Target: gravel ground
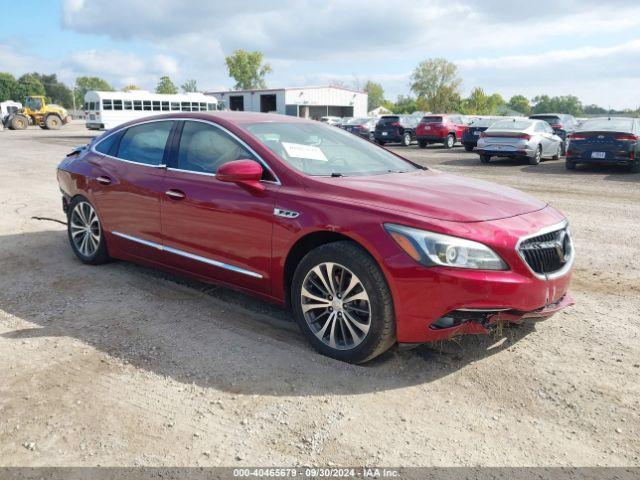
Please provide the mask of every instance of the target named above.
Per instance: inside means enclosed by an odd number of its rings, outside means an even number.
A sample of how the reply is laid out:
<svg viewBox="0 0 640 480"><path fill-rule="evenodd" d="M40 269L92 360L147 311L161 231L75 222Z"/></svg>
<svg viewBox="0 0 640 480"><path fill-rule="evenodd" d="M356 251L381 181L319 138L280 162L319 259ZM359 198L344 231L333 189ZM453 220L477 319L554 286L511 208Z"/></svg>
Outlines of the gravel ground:
<svg viewBox="0 0 640 480"><path fill-rule="evenodd" d="M570 218L578 255L573 285L576 305L551 319L505 330L504 336L469 337L405 352L393 351L364 366L352 366L325 358L310 349L285 312L238 293L119 262L95 268L79 263L68 248L54 166L72 146L87 142L89 133L80 125L71 125L57 132L34 129L0 133L0 466L264 465L515 466L640 466L640 260L637 243L640 231L640 177L612 167L565 172L563 161L547 161L536 167L504 161L481 165L476 155L457 148L447 151L439 147L398 149L415 161L436 168L519 188L552 203Z"/></svg>

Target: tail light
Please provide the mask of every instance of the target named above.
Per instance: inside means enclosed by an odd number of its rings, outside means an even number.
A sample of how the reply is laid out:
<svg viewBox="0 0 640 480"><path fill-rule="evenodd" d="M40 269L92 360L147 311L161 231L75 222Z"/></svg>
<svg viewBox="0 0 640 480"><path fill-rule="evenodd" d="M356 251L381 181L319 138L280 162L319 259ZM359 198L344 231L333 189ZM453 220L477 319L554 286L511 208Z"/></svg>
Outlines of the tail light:
<svg viewBox="0 0 640 480"><path fill-rule="evenodd" d="M634 142L638 140L638 138L636 135L628 134L619 134L614 136L615 140L622 141L630 141Z"/></svg>
<svg viewBox="0 0 640 480"><path fill-rule="evenodd" d="M563 129L563 125L561 124L551 124L551 127L556 130L560 130Z"/></svg>
<svg viewBox="0 0 640 480"><path fill-rule="evenodd" d="M630 160L634 160L635 158L635 151L631 150L633 151L630 151Z"/></svg>
<svg viewBox="0 0 640 480"><path fill-rule="evenodd" d="M585 135L574 133L570 134L569 133L568 138L571 140L586 140L587 137Z"/></svg>
<svg viewBox="0 0 640 480"><path fill-rule="evenodd" d="M566 153L566 157L572 157L573 155L573 151L569 150L567 150Z"/></svg>

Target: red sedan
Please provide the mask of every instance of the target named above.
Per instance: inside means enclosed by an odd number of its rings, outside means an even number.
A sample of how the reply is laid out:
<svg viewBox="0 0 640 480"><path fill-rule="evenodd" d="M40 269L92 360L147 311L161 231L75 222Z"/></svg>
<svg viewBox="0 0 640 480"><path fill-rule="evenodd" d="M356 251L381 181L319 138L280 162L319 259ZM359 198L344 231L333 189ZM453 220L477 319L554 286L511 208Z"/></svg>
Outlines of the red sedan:
<svg viewBox="0 0 640 480"><path fill-rule="evenodd" d="M460 333L486 333L498 322L520 322L527 317L546 317L572 303L568 290L574 256L567 219L545 203L513 189L429 170L340 129L293 117L235 112L216 112L151 117L121 125L69 154L60 164L57 175L68 220L68 234L72 250L83 263L101 264L115 257L234 287L291 308L298 324L313 346L328 356L351 362L365 362L396 344L414 344L447 338Z"/></svg>

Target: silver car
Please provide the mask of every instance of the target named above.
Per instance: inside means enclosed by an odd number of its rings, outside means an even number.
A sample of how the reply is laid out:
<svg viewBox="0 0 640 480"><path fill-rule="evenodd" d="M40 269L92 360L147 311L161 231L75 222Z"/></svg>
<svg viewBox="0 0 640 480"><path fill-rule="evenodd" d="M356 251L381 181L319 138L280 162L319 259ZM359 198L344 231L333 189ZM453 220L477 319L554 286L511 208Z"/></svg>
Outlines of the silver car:
<svg viewBox="0 0 640 480"><path fill-rule="evenodd" d="M556 135L551 127L547 122L539 120L528 120L515 119L499 121L493 124L481 134L477 144L477 149L482 163L488 163L492 157L527 158L530 165L538 165L543 157L559 159L562 153L562 139Z"/></svg>

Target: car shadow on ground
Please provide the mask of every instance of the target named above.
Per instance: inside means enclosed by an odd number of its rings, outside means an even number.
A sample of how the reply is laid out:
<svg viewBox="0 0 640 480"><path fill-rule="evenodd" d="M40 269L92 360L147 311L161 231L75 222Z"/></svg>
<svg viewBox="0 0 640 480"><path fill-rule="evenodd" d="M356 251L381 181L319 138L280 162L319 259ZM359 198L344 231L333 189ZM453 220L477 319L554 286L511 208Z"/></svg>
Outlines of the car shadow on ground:
<svg viewBox="0 0 640 480"><path fill-rule="evenodd" d="M223 287L213 286L123 262L114 262L96 267L83 265L71 253L64 229L0 236L0 261L5 271L0 278L0 309L35 325L6 332L1 335L2 339L18 342L27 340L59 342L58 336L73 338L106 354L118 363L128 364L176 381L239 394L282 395L344 395L390 390L432 382L508 348L535 331L535 322L505 329L502 335L467 336L406 351L395 349L362 366L350 365L321 356L311 349L285 310Z"/></svg>

